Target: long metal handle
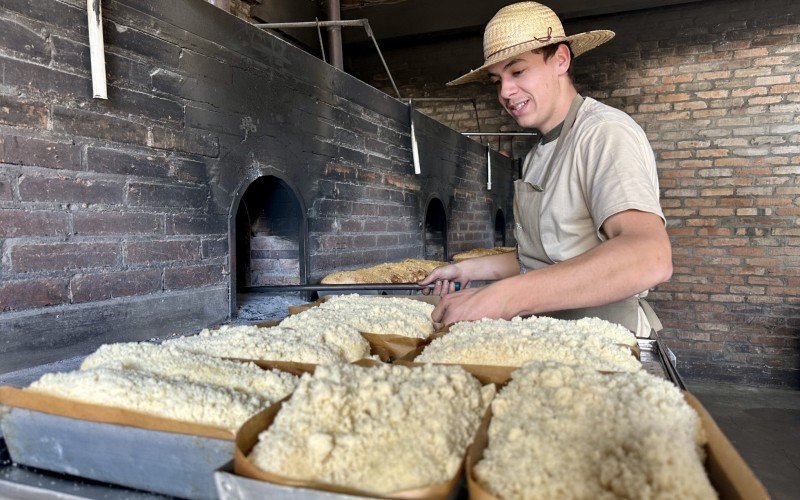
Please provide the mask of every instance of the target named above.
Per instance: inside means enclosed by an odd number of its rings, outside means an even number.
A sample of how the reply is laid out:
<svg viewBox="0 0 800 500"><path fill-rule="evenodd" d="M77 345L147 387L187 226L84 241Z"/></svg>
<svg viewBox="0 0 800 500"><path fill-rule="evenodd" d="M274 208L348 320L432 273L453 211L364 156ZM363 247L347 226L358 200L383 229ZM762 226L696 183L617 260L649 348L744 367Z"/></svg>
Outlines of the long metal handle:
<svg viewBox="0 0 800 500"><path fill-rule="evenodd" d="M394 284L372 283L370 284L336 284L282 285L253 286L241 287L238 291L258 293L308 291L346 291L369 290L388 290L419 291L425 288L417 284L412 283L404 284ZM454 282L456 292L461 289L461 282ZM426 287L430 289L434 288L435 284L431 284Z"/></svg>

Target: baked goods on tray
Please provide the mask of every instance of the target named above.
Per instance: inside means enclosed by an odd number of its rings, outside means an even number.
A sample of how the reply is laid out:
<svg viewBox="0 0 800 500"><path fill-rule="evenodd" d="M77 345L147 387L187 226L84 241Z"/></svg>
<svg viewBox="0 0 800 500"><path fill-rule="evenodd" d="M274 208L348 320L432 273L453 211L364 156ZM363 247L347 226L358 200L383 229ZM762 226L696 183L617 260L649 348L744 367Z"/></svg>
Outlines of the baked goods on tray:
<svg viewBox="0 0 800 500"><path fill-rule="evenodd" d="M457 262L473 258L512 252L516 251L516 247L495 247L491 248L477 248L458 253L452 256L452 261Z"/></svg>
<svg viewBox="0 0 800 500"><path fill-rule="evenodd" d="M611 323L597 319L593 321L573 321L539 317L532 317L527 319L515 318L511 320L484 320L458 323L451 327L448 333L433 340L414 361L418 362L475 365L520 366L528 361L553 361L568 364L585 366L595 370L608 371L639 371L642 365L632 354L627 337L633 337L632 333Z"/></svg>
<svg viewBox="0 0 800 500"><path fill-rule="evenodd" d="M353 270L335 272L326 276L321 280L321 284L349 284L372 283L415 283L427 276L434 268L448 264L446 262L418 259L406 259L400 262L379 264L375 266Z"/></svg>
<svg viewBox="0 0 800 500"><path fill-rule="evenodd" d="M645 372L602 374L588 368L552 363L529 363L514 372L511 382L501 390L492 403L493 416L488 430L488 446L483 452L483 457L473 468L475 479L489 493L502 499L601 498L676 498L709 499L717 497L703 467L705 436L698 415L685 400L680 390L670 383Z"/></svg>
<svg viewBox="0 0 800 500"><path fill-rule="evenodd" d="M304 374L291 399L284 403L270 427L259 435L259 440L249 457L262 470L293 479L331 484L380 495L445 483L456 476L467 448L495 391L492 385L483 386L460 367L431 366L411 367L387 364L367 368L354 365L319 366L313 374Z"/></svg>

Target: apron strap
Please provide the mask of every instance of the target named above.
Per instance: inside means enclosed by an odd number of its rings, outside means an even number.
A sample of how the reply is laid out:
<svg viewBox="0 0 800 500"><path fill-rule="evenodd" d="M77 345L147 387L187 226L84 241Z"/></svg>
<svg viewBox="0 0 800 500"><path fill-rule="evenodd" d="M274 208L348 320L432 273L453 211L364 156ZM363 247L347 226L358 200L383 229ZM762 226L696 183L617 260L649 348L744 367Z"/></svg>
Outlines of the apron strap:
<svg viewBox="0 0 800 500"><path fill-rule="evenodd" d="M639 304L648 320L651 326L651 328L657 332L661 331L663 329L663 325L650 304L643 298L638 299Z"/></svg>

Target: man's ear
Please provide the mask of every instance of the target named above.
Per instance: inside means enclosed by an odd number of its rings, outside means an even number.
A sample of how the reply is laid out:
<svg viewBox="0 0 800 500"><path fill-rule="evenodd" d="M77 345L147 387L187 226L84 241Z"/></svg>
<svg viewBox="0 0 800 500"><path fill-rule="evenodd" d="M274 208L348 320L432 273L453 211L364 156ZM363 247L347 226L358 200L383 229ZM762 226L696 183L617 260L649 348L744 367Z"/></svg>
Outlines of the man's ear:
<svg viewBox="0 0 800 500"><path fill-rule="evenodd" d="M571 54L568 46L562 43L558 45L557 49L554 55L554 57L557 63L558 73L560 75L567 73L569 69L571 62Z"/></svg>

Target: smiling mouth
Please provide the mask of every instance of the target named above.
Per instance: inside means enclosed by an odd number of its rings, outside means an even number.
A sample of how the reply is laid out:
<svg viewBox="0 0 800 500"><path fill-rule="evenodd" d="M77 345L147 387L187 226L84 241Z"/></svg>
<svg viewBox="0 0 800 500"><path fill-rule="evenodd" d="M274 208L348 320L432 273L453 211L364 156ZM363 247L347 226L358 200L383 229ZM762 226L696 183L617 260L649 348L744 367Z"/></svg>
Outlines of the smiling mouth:
<svg viewBox="0 0 800 500"><path fill-rule="evenodd" d="M520 114L518 113L522 111L522 109L528 104L529 100L523 100L525 101L520 101L516 103L510 104L509 104L508 108L510 112L514 115Z"/></svg>

